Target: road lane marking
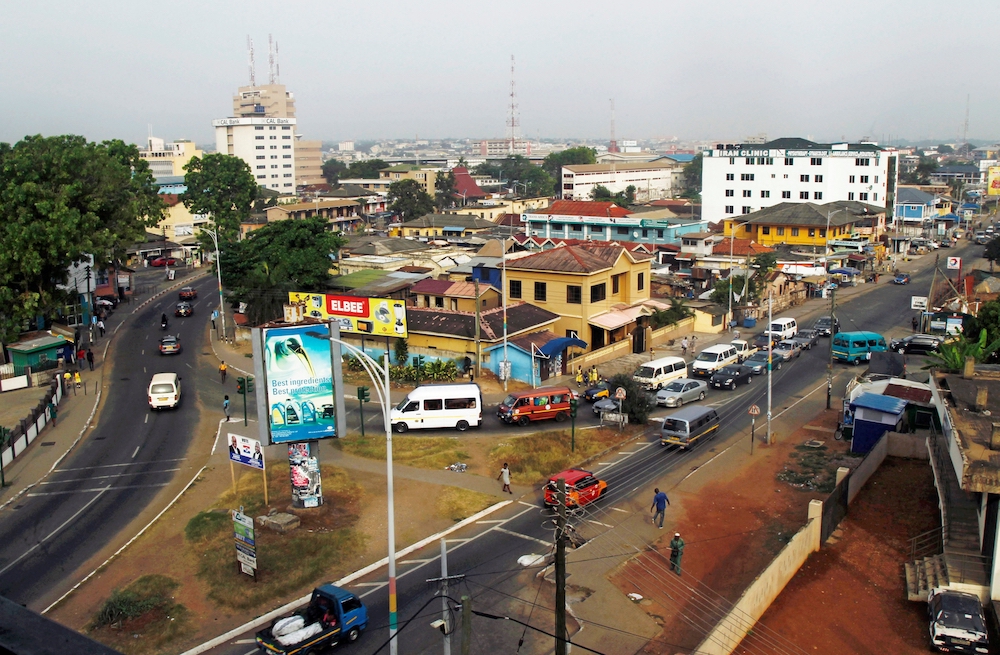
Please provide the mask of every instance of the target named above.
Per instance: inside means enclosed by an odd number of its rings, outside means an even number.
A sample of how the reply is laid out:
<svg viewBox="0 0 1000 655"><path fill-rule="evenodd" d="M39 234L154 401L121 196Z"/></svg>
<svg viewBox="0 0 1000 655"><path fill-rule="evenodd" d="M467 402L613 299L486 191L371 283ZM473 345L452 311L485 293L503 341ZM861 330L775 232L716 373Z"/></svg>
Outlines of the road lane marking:
<svg viewBox="0 0 1000 655"><path fill-rule="evenodd" d="M628 513L628 511L615 507L610 508L614 511L616 511L624 513Z"/></svg>
<svg viewBox="0 0 1000 655"><path fill-rule="evenodd" d="M239 639L241 640L237 640L233 643L237 645L243 645L255 643L256 639Z"/></svg>
<svg viewBox="0 0 1000 655"><path fill-rule="evenodd" d="M142 464L148 464L185 461L187 458L174 458L172 459L157 460L146 462L135 462L115 464L105 465L99 465L91 467L81 467L57 469L52 470L56 473L72 471L81 471L105 468L129 466L134 466Z"/></svg>
<svg viewBox="0 0 1000 655"><path fill-rule="evenodd" d="M488 524L497 524L502 523L505 521L501 519L499 520L481 520L476 522L477 525Z"/></svg>
<svg viewBox="0 0 1000 655"><path fill-rule="evenodd" d="M612 528L613 526L594 520L592 520L588 519L587 522L598 525L608 528Z"/></svg>
<svg viewBox="0 0 1000 655"><path fill-rule="evenodd" d="M38 492L26 494L30 497L43 496L68 495L80 493L103 492L109 490L118 490L144 488L158 488L167 486L168 483L160 483L162 484L138 485L129 485L109 487L89 489L47 492Z"/></svg>
<svg viewBox="0 0 1000 655"><path fill-rule="evenodd" d="M401 565L410 564L425 564L429 562L433 561L438 558L434 557L433 558L417 559L402 560L398 563Z"/></svg>
<svg viewBox="0 0 1000 655"><path fill-rule="evenodd" d="M40 482L38 486L45 485L60 484L72 482L77 482L94 481L102 479L115 479L127 476L143 475L145 474L175 472L181 470L180 468L171 468L162 470L131 473L120 473L112 475L92 476L94 477L55 480Z"/></svg>
<svg viewBox="0 0 1000 655"><path fill-rule="evenodd" d="M370 582L356 583L351 586L358 587L383 587L388 583L383 581L384 582Z"/></svg>
<svg viewBox="0 0 1000 655"><path fill-rule="evenodd" d="M140 446L137 446L131 458L134 459L138 453L140 449Z"/></svg>
<svg viewBox="0 0 1000 655"><path fill-rule="evenodd" d="M513 536L538 543L549 548L552 544L539 539L500 527L495 527L490 530L504 533Z"/></svg>
<svg viewBox="0 0 1000 655"><path fill-rule="evenodd" d="M148 423L149 414L147 413L145 416L144 420L144 424L147 423Z"/></svg>
<svg viewBox="0 0 1000 655"><path fill-rule="evenodd" d="M106 488L95 490L99 493L63 523L41 540L16 559L0 570L0 575L2 575L14 566L68 525L100 498L107 489Z"/></svg>
<svg viewBox="0 0 1000 655"><path fill-rule="evenodd" d="M597 465L600 466L608 466L612 463L606 462L598 462Z"/></svg>
<svg viewBox="0 0 1000 655"><path fill-rule="evenodd" d="M518 503L531 508L537 508L537 506L533 504L532 504L519 500Z"/></svg>

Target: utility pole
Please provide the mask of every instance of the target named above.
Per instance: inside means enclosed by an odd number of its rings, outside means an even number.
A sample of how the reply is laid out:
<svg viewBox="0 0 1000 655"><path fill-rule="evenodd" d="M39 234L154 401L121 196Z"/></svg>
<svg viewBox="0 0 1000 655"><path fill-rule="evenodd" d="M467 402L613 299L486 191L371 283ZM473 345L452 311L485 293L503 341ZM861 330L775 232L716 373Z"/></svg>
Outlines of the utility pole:
<svg viewBox="0 0 1000 655"><path fill-rule="evenodd" d="M831 292L831 326L830 324L831 334L829 344L829 354L827 366L827 391L826 408L831 410L832 394L833 370L833 340L835 332L836 321L835 316L835 294L836 288L830 290Z"/></svg>
<svg viewBox="0 0 1000 655"><path fill-rule="evenodd" d="M441 570L442 584L441 591L442 619L445 623L445 628L443 636L443 655L451 655L450 635L448 631L448 620L449 616L448 601L448 577L447 554L447 547L445 538L441 538L440 542L441 554Z"/></svg>
<svg viewBox="0 0 1000 655"><path fill-rule="evenodd" d="M929 311L934 305L934 301L933 292L936 281L936 276L938 272L939 259L939 255L936 254L934 270L932 276L932 280L928 294L927 307L925 311ZM924 322L922 314L918 326L918 333L922 333L924 328Z"/></svg>
<svg viewBox="0 0 1000 655"><path fill-rule="evenodd" d="M471 655L471 622L472 616L471 597L467 595L461 596L462 610L462 645L461 655Z"/></svg>
<svg viewBox="0 0 1000 655"><path fill-rule="evenodd" d="M558 508L556 542L555 575L556 594L555 603L555 632L556 636L555 647L555 655L567 655L566 630L566 610L565 587L566 572L565 551L566 507L566 484L564 478L559 478L558 483L558 491L557 496Z"/></svg>
<svg viewBox="0 0 1000 655"><path fill-rule="evenodd" d="M767 421L766 442L767 446L772 444L772 430L771 426L772 412L772 364L774 345L773 339L769 338L768 378L767 391ZM772 290L769 290L768 297L768 331L772 323Z"/></svg>
<svg viewBox="0 0 1000 655"><path fill-rule="evenodd" d="M481 376L481 336L480 332L481 328L480 324L481 318L481 301L479 291L479 282L478 277L473 276L476 314L475 321L476 366L476 377L478 380Z"/></svg>

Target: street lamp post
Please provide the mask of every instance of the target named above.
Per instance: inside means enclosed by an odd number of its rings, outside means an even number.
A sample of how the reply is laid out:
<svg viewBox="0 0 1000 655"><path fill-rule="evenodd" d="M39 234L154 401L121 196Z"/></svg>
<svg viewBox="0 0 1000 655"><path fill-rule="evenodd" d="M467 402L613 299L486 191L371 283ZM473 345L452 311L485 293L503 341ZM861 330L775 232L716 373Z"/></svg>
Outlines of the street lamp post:
<svg viewBox="0 0 1000 655"><path fill-rule="evenodd" d="M221 276L221 260L220 256L218 232L202 227L201 230L206 233L212 238L216 251L216 263L219 297L219 308L223 338L224 341L226 334L226 323L224 305L223 290Z"/></svg>
<svg viewBox="0 0 1000 655"><path fill-rule="evenodd" d="M729 280L729 302L727 318L727 326L730 331L732 330L732 324L734 321L732 305L733 295L733 269L734 247L735 236L738 229L743 226L747 225L753 221L746 221L738 224L734 223L731 231L730 238ZM748 269L744 275L749 275Z"/></svg>

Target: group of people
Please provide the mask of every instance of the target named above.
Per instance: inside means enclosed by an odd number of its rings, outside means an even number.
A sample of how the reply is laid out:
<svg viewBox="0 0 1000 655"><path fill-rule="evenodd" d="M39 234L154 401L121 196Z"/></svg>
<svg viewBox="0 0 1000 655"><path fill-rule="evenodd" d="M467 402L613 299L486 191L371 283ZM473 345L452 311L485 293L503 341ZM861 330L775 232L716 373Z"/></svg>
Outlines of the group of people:
<svg viewBox="0 0 1000 655"><path fill-rule="evenodd" d="M586 382L590 386L596 385L601 379L601 378L596 366L592 366L589 370L585 371L579 366L575 377L578 388L582 387L583 383Z"/></svg>
<svg viewBox="0 0 1000 655"><path fill-rule="evenodd" d="M652 523L658 525L658 529L662 529L666 508L670 503L668 496L658 488L654 488L654 496L651 508L653 514ZM670 560L671 571L681 576L681 564L685 542L681 537L679 532L675 532L674 538L670 541L669 546L671 551Z"/></svg>
<svg viewBox="0 0 1000 655"><path fill-rule="evenodd" d="M89 366L89 370L94 371L94 356L93 351L89 348L84 349L82 346L75 352L75 358L80 371L85 370L85 366Z"/></svg>

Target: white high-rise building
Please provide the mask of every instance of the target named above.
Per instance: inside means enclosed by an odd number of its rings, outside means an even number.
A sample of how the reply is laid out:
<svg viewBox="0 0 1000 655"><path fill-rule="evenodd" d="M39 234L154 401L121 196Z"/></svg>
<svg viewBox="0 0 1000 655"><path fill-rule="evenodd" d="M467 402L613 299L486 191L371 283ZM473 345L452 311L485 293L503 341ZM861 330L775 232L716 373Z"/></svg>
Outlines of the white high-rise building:
<svg viewBox="0 0 1000 655"><path fill-rule="evenodd" d="M216 134L216 152L241 158L249 165L259 185L286 194L294 194L296 189L295 132L296 118L243 117L213 120Z"/></svg>
<svg viewBox="0 0 1000 655"><path fill-rule="evenodd" d="M702 218L712 222L733 218L784 202L811 202L823 204L833 201L857 201L886 208L891 216L897 184L897 152L895 148L882 147L873 142L820 144L802 138L781 138L760 144L718 144L715 149L703 151L702 190Z"/></svg>

